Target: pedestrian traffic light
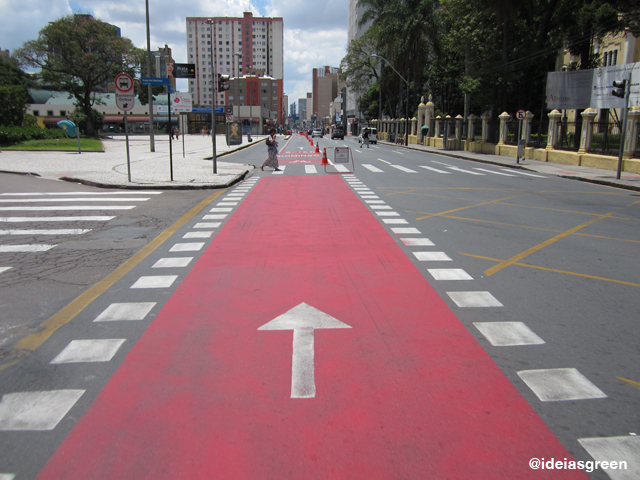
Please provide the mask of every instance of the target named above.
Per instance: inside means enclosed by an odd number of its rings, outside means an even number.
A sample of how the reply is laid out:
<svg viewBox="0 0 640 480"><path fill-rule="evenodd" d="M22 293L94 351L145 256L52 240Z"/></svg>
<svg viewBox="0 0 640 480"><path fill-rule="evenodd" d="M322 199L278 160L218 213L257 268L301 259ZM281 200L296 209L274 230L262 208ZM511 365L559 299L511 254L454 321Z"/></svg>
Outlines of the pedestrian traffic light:
<svg viewBox="0 0 640 480"><path fill-rule="evenodd" d="M230 86L227 82L229 81L230 77L229 75L223 75L219 73L218 76L218 90L219 92L227 90L231 87Z"/></svg>
<svg viewBox="0 0 640 480"><path fill-rule="evenodd" d="M614 81L613 84L614 90L613 88L612 95L620 98L624 98L625 96L626 85L627 81L625 80L621 80L623 81Z"/></svg>

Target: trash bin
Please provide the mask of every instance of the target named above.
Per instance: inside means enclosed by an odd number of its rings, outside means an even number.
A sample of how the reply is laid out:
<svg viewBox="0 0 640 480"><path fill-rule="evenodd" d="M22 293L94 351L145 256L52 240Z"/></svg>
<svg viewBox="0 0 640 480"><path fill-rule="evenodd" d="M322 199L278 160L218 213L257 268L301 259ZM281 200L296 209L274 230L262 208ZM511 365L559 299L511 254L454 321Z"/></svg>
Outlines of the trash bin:
<svg viewBox="0 0 640 480"><path fill-rule="evenodd" d="M425 125L421 127L422 141L424 145L424 140L428 135L429 130L429 126Z"/></svg>

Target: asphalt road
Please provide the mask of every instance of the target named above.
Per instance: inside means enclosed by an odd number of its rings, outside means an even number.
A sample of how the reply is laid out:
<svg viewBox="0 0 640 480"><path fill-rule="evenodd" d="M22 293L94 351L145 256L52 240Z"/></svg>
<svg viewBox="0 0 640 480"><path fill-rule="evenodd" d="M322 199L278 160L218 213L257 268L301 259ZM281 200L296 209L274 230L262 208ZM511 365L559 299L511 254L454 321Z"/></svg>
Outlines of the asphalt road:
<svg viewBox="0 0 640 480"><path fill-rule="evenodd" d="M640 406L640 351L637 346L638 289L640 285L637 257L639 243L640 197L628 191L526 173L382 145L360 149L354 139L330 140L326 137L318 141L319 147L351 146L356 173L346 181L372 216L388 231L391 238L576 460L593 460L578 439L598 437L626 437L638 432ZM62 388L84 392L54 428L41 431L3 431L0 437L0 473L20 472L16 479L34 478L86 411L202 255L211 237L194 237L194 222L226 222L229 218L196 218L193 207L221 209L208 215L231 215L247 200L242 194L230 206L217 206L219 192L185 191L152 195L144 202L112 202L136 207L118 212L112 220L91 223L91 231L75 236L3 235L1 245L56 244L50 251L35 253L2 253L2 266L13 267L0 274L2 300L2 348L9 354L18 339L30 338L40 324L137 253L145 254L96 292L95 300L78 305L71 319L51 332L51 337L15 364L0 370L0 394ZM306 142L296 137L288 146L281 140L282 173L256 170L245 182L271 177L323 176L324 170ZM108 363L51 363L73 339L125 339ZM2 193L57 192L101 192L93 188L14 176L2 176ZM96 321L112 304L132 302L151 304L142 321ZM185 267L157 267L175 243L204 242L201 249L184 254L192 258ZM549 399L545 395L571 395L571 391L547 389L545 384L571 385L576 373L587 381L579 399ZM131 288L142 278L161 271L176 276L167 288L147 289ZM260 166L267 153L254 148L225 157L225 161ZM531 372L550 370L569 375L544 379L532 389ZM259 265L261 246L257 238L255 249L244 253ZM416 228L421 234L396 234L392 228ZM55 228L80 228L75 223L57 222ZM592 479L610 478L598 470L589 474ZM27 216L25 212L7 211L4 216ZM167 242L152 243L164 231ZM106 211L81 214L112 215ZM62 215L50 211L39 216Z"/></svg>

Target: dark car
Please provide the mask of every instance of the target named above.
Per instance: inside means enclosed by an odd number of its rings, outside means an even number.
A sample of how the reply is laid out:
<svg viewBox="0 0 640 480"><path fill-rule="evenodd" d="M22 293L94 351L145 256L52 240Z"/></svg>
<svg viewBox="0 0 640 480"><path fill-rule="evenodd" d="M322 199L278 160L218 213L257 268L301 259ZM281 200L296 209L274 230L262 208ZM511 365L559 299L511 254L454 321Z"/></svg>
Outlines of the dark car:
<svg viewBox="0 0 640 480"><path fill-rule="evenodd" d="M333 128L331 134L331 139L339 138L343 140L344 140L344 133L342 128Z"/></svg>

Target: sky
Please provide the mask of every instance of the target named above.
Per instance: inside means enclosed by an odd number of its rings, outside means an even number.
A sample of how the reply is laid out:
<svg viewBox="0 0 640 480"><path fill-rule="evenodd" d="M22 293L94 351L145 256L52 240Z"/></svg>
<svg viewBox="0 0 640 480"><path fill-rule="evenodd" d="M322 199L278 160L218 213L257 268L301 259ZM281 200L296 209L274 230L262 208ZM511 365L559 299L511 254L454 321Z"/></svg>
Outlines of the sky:
<svg viewBox="0 0 640 480"><path fill-rule="evenodd" d="M306 93L312 91L312 69L327 65L337 67L346 53L348 22L348 0L149 0L151 49L155 50L167 44L172 50L173 57L177 63L187 63L186 44L186 17L199 16L219 16L242 17L244 11L252 11L254 16L282 17L284 26L284 92L289 98L289 105L301 98L306 98ZM101 20L121 28L122 36L129 38L138 47L146 49L145 0L0 0L0 49L13 51L29 40L36 39L39 31L49 22L73 13L88 13ZM186 80L179 80L178 90L187 91Z"/></svg>

